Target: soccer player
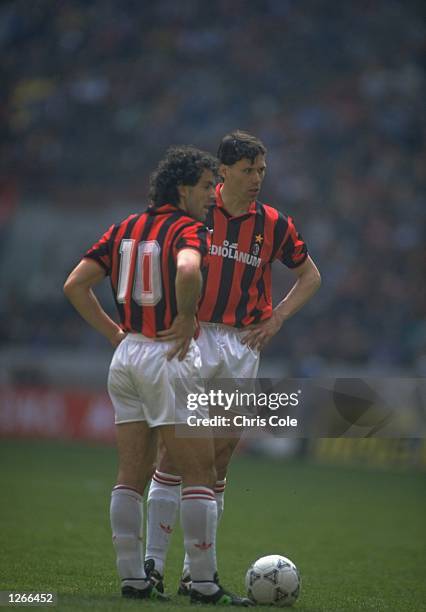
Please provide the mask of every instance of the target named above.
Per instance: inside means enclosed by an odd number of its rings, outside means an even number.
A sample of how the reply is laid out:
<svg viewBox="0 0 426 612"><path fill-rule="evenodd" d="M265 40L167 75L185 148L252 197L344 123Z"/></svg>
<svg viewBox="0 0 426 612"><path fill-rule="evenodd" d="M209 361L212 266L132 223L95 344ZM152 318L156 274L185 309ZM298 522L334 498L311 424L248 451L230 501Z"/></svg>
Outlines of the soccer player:
<svg viewBox="0 0 426 612"><path fill-rule="evenodd" d="M131 598L169 599L154 587L145 574L141 548L142 514L142 496L153 471L158 435L183 479L181 517L186 551L189 555L192 580L191 600L207 603L249 605L247 600L229 597L213 580L216 571L215 544L217 509L213 488L216 480L213 441L209 439L187 441L175 436L175 424L184 422L186 393L203 391L199 383L201 363L199 350L193 339L196 328L196 311L202 284L200 265L208 250L208 231L202 222L213 198L217 162L213 157L192 147L177 147L169 150L151 178L151 204L144 213L132 215L120 223L112 226L86 254L67 279L63 291L82 317L116 347L109 371L108 390L114 407L119 463L117 482L111 494L110 516L122 596ZM120 318L119 326L106 314L91 289L109 275ZM187 383L181 398L173 385L174 378L186 379Z"/></svg>
<svg viewBox="0 0 426 612"><path fill-rule="evenodd" d="M204 379L255 378L258 371L260 352L288 319L296 313L316 292L320 284L320 275L292 218L257 200L266 171L266 148L258 138L241 131L236 131L225 136L218 149L219 172L224 181L216 186L216 204L208 211L207 224L213 233L203 295L199 312L201 332L197 342L201 352ZM153 582L161 589L167 548L178 508L181 479L178 471L167 453L159 461L149 490L146 568ZM238 437L215 438L215 461L218 479L214 487L219 521L223 511L227 467L238 442ZM278 305L273 308L271 297L271 263L278 260L295 272L296 283ZM190 593L191 581L188 556L186 556L179 594Z"/></svg>

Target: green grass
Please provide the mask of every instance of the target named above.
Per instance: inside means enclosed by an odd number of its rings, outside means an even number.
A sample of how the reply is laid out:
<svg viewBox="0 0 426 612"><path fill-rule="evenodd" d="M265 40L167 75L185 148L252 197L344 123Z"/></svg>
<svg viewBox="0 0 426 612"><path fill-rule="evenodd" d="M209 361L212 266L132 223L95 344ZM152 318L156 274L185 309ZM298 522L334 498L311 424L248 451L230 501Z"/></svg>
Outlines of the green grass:
<svg viewBox="0 0 426 612"><path fill-rule="evenodd" d="M265 554L281 553L295 561L303 575L301 596L295 607L299 612L394 611L418 612L426 609L426 491L424 474L415 471L391 472L354 468L326 467L308 463L271 461L257 458L236 458L233 463L225 499L225 510L219 533L218 546L219 571L225 585L242 593L245 571L252 560ZM0 444L1 488L0 519L0 590L43 592L56 591L59 596L58 610L134 610L156 604L120 600L111 540L108 512L110 491L115 475L115 451L110 448L35 442L14 442L1 440ZM171 549L166 574L166 586L171 593L175 592L182 559L182 537L177 533ZM187 601L174 597L171 603L160 607L165 611L186 607Z"/></svg>

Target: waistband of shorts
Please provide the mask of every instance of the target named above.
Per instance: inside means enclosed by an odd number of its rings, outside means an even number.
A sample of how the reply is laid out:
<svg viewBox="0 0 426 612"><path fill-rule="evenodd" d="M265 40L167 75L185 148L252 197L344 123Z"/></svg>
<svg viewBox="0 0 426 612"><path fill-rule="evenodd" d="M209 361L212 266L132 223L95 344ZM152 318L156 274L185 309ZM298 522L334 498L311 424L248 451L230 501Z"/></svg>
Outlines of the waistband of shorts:
<svg viewBox="0 0 426 612"><path fill-rule="evenodd" d="M130 340L134 341L143 342L159 342L159 339L158 339L154 337L147 337L140 333L128 333L126 337Z"/></svg>
<svg viewBox="0 0 426 612"><path fill-rule="evenodd" d="M229 325L221 323L209 322L200 321L200 327L202 328L215 329L219 329L235 333L236 335L248 330L245 327L239 328Z"/></svg>

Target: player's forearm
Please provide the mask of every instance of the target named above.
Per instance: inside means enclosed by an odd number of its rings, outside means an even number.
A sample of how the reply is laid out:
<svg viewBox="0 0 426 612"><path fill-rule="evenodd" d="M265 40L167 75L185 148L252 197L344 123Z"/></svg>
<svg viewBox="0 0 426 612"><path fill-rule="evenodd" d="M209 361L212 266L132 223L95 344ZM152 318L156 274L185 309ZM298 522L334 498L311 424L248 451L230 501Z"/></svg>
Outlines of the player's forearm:
<svg viewBox="0 0 426 612"><path fill-rule="evenodd" d="M179 315L187 317L192 317L196 314L198 302L200 297L202 285L202 276L199 268L183 266L178 269L176 277L176 288L177 310Z"/></svg>
<svg viewBox="0 0 426 612"><path fill-rule="evenodd" d="M299 277L294 285L289 292L279 304L275 307L274 312L279 319L281 323L290 318L307 303L320 287L321 283L321 278L318 272L319 271L311 270Z"/></svg>
<svg viewBox="0 0 426 612"><path fill-rule="evenodd" d="M120 328L107 314L103 309L92 290L85 287L76 286L70 287L65 286L64 293L74 307L85 321L105 337L111 342L120 330Z"/></svg>

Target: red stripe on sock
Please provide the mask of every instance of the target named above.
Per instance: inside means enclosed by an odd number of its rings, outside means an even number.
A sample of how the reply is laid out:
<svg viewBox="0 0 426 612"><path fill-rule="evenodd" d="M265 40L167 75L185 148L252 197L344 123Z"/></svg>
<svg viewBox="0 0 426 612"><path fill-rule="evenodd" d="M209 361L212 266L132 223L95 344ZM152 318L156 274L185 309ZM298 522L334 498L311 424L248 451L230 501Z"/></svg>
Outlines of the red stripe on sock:
<svg viewBox="0 0 426 612"><path fill-rule="evenodd" d="M191 489L187 487L182 491L182 495L189 495L192 493L201 493L201 495L213 495L213 491L212 490L207 488L208 487L201 489L202 488L198 489L197 488Z"/></svg>
<svg viewBox="0 0 426 612"><path fill-rule="evenodd" d="M142 495L137 490L131 487L124 485L117 485L112 488L113 491L118 490L129 490L134 492L138 494L138 495Z"/></svg>
<svg viewBox="0 0 426 612"><path fill-rule="evenodd" d="M193 495L195 496L183 497L182 497L181 501L184 501L196 499L201 499L211 501L216 501L214 497L198 495Z"/></svg>
<svg viewBox="0 0 426 612"><path fill-rule="evenodd" d="M159 477L166 479L166 480L177 481L181 482L182 480L181 476L172 474L164 473L158 470L155 470L154 474Z"/></svg>
<svg viewBox="0 0 426 612"><path fill-rule="evenodd" d="M154 474L155 475L151 478L156 482L167 486L179 486L181 485L181 481L174 481L163 479L159 477L158 477Z"/></svg>
<svg viewBox="0 0 426 612"><path fill-rule="evenodd" d="M218 481L216 481L216 483L213 490L214 490L215 493L222 493L225 489L226 483L226 479Z"/></svg>
<svg viewBox="0 0 426 612"><path fill-rule="evenodd" d="M182 500L188 499L192 498L214 500L216 500L214 492L210 489L206 488L185 488L182 493Z"/></svg>

